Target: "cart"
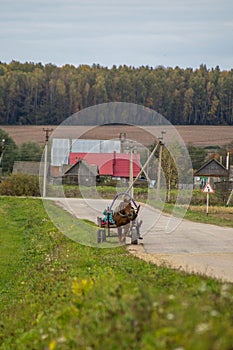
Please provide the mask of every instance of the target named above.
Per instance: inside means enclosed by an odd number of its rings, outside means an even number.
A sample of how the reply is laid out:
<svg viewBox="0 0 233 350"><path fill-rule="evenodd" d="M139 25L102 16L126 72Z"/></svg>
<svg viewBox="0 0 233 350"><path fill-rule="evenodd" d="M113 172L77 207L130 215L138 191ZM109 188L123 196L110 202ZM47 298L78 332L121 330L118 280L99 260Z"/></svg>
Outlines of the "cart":
<svg viewBox="0 0 233 350"><path fill-rule="evenodd" d="M138 240L143 238L140 235L140 228L142 224L142 220L138 220L138 214L140 207L130 195L126 192L121 192L115 196L110 206L104 211L105 215L105 220L101 217L97 217L97 223L100 228L97 232L97 243L102 243L106 241L108 237L118 236L119 240L119 243L126 244L126 237L130 237L131 241L131 244L138 244ZM120 197L123 197L126 202L128 199L128 203L125 208L114 208L116 200ZM127 214L126 207L130 208Z"/></svg>

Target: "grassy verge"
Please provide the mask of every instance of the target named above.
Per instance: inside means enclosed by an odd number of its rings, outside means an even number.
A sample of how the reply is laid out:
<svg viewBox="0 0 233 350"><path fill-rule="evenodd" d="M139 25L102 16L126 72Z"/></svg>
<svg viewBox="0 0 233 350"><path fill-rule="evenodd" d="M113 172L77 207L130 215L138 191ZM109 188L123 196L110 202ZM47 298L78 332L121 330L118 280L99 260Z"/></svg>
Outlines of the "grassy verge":
<svg viewBox="0 0 233 350"><path fill-rule="evenodd" d="M191 221L199 222L221 226L229 227L233 227L233 211L232 207L214 206L210 206L208 216L206 213L206 206L204 205L190 205L186 213L184 218ZM169 204L165 203L164 205L163 212L170 214L172 213L174 208L174 204ZM157 205L153 203L151 203L151 205L157 207Z"/></svg>
<svg viewBox="0 0 233 350"><path fill-rule="evenodd" d="M207 216L206 211L206 206L190 206L185 216L186 219L193 221L207 223L222 226L229 227L233 227L233 211L232 207L230 208L226 207L216 206L209 207L209 212Z"/></svg>
<svg viewBox="0 0 233 350"><path fill-rule="evenodd" d="M0 350L83 349L99 349L103 350L116 349L148 350L161 349L206 349L221 350L232 349L233 329L232 309L233 305L233 288L231 284L222 284L216 280L174 271L164 267L158 267L132 257L124 247L112 249L102 249L86 247L73 242L58 231L46 215L41 200L6 198L0 198L1 223L0 232L1 251L0 270Z"/></svg>

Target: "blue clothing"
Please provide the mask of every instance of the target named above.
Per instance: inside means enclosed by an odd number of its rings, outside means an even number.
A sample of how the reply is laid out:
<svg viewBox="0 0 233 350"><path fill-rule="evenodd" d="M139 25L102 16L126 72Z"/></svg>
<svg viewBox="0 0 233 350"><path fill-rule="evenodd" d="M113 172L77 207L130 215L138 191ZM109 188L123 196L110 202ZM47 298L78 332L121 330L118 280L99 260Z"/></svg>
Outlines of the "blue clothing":
<svg viewBox="0 0 233 350"><path fill-rule="evenodd" d="M102 221L107 223L109 220L109 223L113 224L115 223L113 219L113 210L111 210L108 208L106 209L105 209L103 213L104 215L103 219Z"/></svg>

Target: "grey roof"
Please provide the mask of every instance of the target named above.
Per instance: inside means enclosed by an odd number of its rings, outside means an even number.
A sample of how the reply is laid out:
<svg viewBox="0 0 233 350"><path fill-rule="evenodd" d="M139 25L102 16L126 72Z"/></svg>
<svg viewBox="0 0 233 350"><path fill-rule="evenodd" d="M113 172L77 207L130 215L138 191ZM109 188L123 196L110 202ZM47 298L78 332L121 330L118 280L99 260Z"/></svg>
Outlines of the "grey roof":
<svg viewBox="0 0 233 350"><path fill-rule="evenodd" d="M215 159L213 158L207 162L199 169L194 173L194 176L200 176L217 177L228 177L228 170L219 162Z"/></svg>
<svg viewBox="0 0 233 350"><path fill-rule="evenodd" d="M80 165L85 166L89 171L89 172L93 174L93 176L97 176L98 172L98 167L97 165L93 165L89 164L84 160L78 160L78 161L67 169L64 173L64 175L68 175L74 168L79 166ZM78 176L78 172L77 170L77 174Z"/></svg>

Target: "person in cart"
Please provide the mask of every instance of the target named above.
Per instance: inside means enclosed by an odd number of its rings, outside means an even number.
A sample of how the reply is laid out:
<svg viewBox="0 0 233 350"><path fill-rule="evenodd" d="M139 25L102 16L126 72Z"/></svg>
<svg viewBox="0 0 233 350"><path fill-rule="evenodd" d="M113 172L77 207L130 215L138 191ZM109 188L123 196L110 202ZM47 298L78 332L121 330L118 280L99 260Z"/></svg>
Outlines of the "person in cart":
<svg viewBox="0 0 233 350"><path fill-rule="evenodd" d="M131 205L131 202L129 197L125 196L122 202L120 202L119 207L118 205L117 211L121 211L124 215L125 213L125 209L128 208L133 209Z"/></svg>
<svg viewBox="0 0 233 350"><path fill-rule="evenodd" d="M109 224L114 225L115 223L113 217L113 209L112 211L108 205L107 209L105 209L103 213L104 215L103 219L102 220L102 225L106 225Z"/></svg>

